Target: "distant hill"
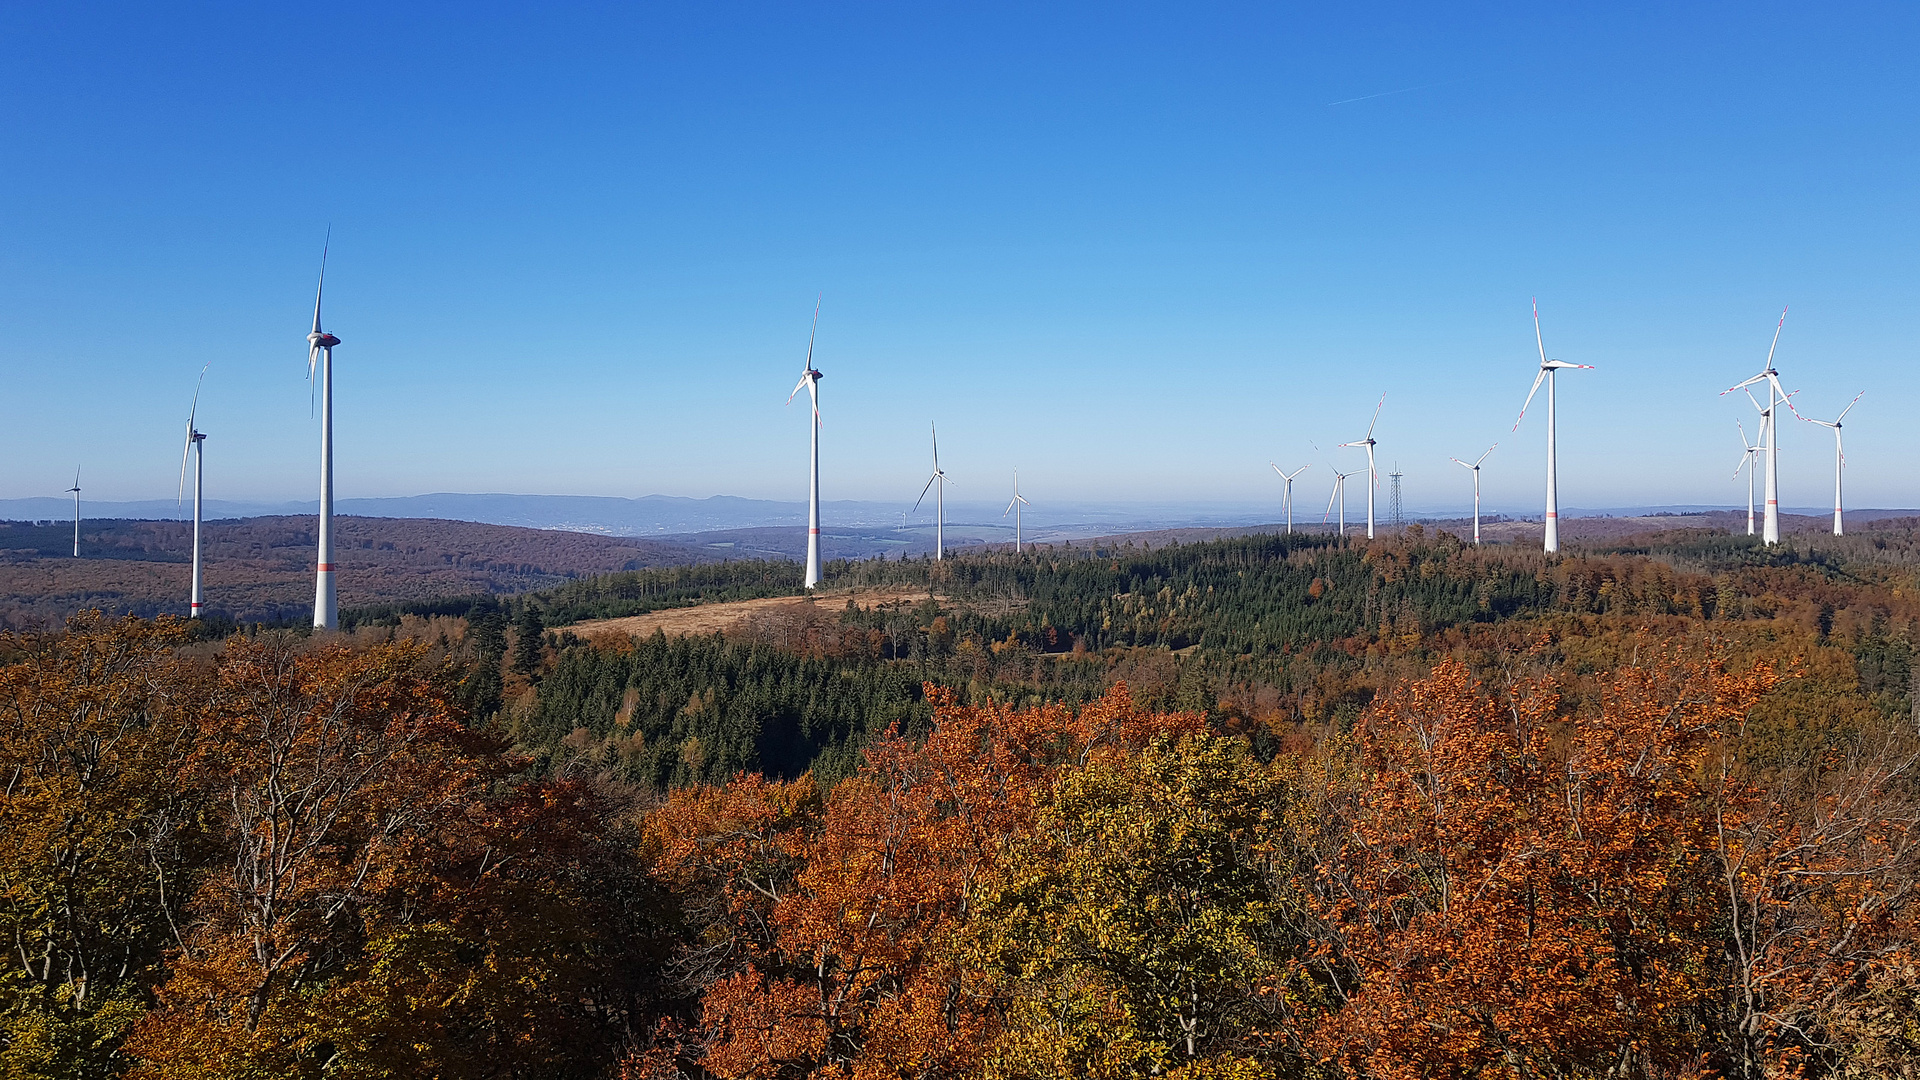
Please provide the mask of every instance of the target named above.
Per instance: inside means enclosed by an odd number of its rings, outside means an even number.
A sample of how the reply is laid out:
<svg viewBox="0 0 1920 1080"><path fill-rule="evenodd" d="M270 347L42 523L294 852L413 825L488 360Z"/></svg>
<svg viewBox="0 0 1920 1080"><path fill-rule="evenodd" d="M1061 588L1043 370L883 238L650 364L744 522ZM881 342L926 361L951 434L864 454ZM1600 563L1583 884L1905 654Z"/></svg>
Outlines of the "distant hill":
<svg viewBox="0 0 1920 1080"><path fill-rule="evenodd" d="M443 520L343 517L335 519L340 604L344 607L484 593L503 594L556 585L575 577L646 567L714 561L732 556L679 543ZM71 525L0 522L0 621L17 626L33 620L53 624L86 607L150 616L166 612L184 613L189 592L191 524L159 521L83 521L82 558L73 558ZM316 519L307 515L208 522L204 528L204 589L209 611L243 621L298 619L311 612Z"/></svg>

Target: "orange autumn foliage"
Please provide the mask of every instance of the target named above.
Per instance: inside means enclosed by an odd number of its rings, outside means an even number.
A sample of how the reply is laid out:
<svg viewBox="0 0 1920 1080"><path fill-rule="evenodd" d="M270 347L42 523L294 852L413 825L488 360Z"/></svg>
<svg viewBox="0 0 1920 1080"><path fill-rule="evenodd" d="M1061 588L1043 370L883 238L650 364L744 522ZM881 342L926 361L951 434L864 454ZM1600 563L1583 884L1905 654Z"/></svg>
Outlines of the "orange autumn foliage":
<svg viewBox="0 0 1920 1080"><path fill-rule="evenodd" d="M926 688L936 707L933 730L922 744L892 732L869 750L865 767L829 795L817 818L787 809L804 804L793 788L746 776L722 793L678 792L647 823L663 878L680 884L705 875L725 881L730 925L707 925L706 947L735 957L730 971L715 973L701 998L700 1068L720 1077L953 1075L974 1066L994 1016L985 979L956 960L955 940L1004 845L1030 828L1038 797L1059 767L1106 750L1135 750L1156 735L1200 731L1205 723L1198 714L1143 714L1122 686L1078 712L1057 705L1023 710L996 704L960 707L948 690Z"/></svg>
<svg viewBox="0 0 1920 1080"><path fill-rule="evenodd" d="M1717 792L1706 766L1719 741L1775 681L1766 667L1731 675L1714 663L1668 654L1615 673L1596 714L1559 722L1551 681L1513 687L1498 701L1452 660L1392 697L1359 731L1360 773L1342 807L1350 833L1340 859L1321 873L1337 880L1328 891L1335 942L1359 978L1348 1003L1320 1034L1321 1051L1359 1072L1384 1079L1679 1069L1698 1054L1698 1032L1690 1023L1707 989L1720 906L1710 807Z"/></svg>

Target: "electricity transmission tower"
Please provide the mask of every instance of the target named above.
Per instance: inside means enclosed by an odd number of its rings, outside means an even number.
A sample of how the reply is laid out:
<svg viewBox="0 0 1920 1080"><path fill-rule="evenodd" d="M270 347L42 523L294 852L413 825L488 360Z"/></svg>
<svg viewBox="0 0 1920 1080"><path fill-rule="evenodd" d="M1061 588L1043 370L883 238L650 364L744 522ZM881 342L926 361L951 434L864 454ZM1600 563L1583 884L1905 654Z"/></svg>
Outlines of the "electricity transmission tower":
<svg viewBox="0 0 1920 1080"><path fill-rule="evenodd" d="M1390 526L1396 533L1401 531L1403 527L1402 496L1402 478L1404 474L1398 471L1396 463L1395 471L1389 474L1391 485L1389 516Z"/></svg>

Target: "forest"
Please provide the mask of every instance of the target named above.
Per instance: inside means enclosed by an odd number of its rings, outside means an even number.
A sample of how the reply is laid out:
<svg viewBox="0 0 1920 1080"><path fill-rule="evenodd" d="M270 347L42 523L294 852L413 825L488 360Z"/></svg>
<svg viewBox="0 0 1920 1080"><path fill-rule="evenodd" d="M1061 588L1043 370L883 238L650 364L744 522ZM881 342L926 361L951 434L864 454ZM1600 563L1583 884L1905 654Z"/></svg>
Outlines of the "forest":
<svg viewBox="0 0 1920 1080"><path fill-rule="evenodd" d="M1920 1053L1920 725L1913 643L1920 632L1920 520L1778 545L1697 529L1628 537L1557 556L1420 530L1368 543L1298 535L834 563L816 601L709 636L595 635L594 620L799 593L793 564L750 561L623 571L513 596L406 601L354 612L340 635L81 614L59 631L13 631L0 646L0 911L10 947L0 973L0 1077L1124 1078L1914 1077Z"/></svg>

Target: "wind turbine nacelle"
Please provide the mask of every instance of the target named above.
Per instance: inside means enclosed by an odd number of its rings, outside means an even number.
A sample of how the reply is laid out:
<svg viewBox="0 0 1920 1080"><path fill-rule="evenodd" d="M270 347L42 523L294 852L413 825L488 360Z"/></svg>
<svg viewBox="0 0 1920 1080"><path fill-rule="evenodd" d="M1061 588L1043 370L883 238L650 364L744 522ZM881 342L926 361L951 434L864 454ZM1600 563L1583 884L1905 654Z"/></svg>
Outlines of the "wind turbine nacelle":
<svg viewBox="0 0 1920 1080"><path fill-rule="evenodd" d="M315 347L324 348L330 348L341 343L338 337L330 333L322 332L308 335L310 341Z"/></svg>

